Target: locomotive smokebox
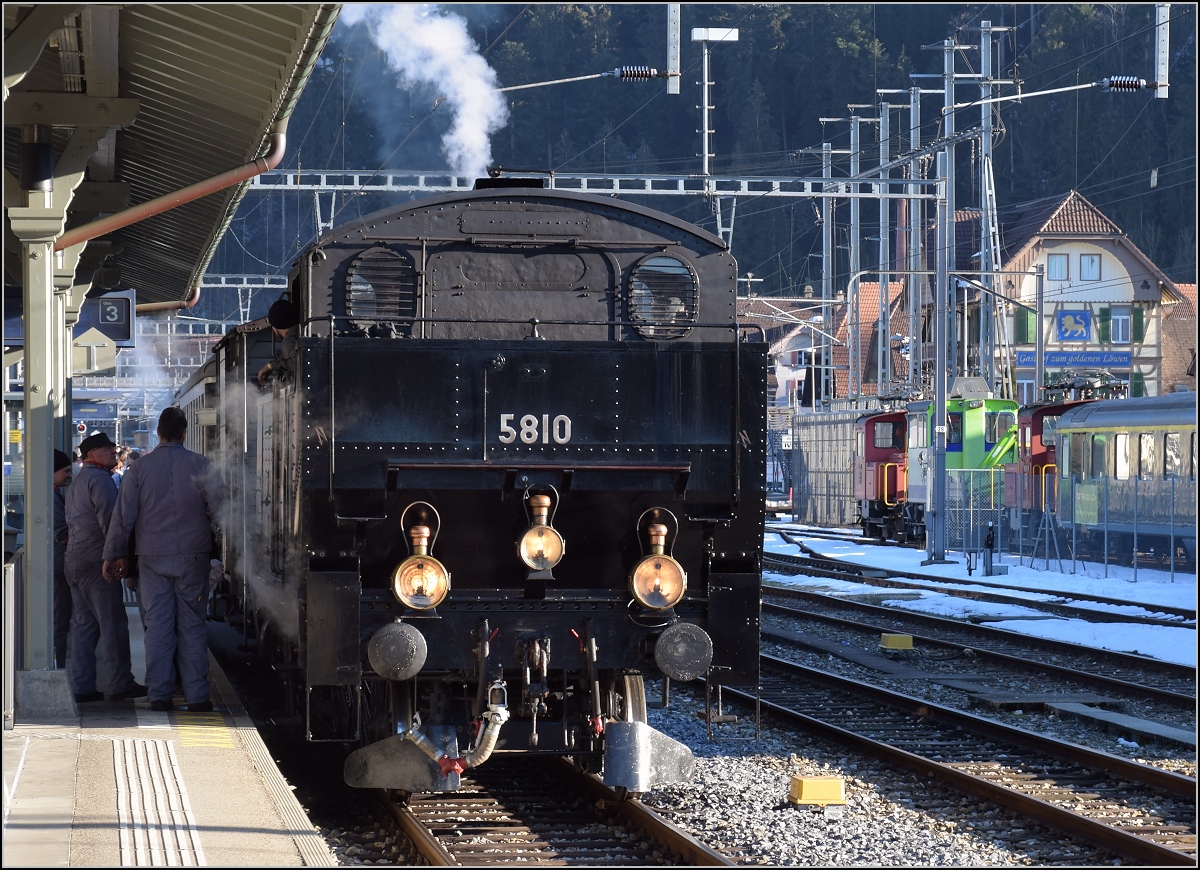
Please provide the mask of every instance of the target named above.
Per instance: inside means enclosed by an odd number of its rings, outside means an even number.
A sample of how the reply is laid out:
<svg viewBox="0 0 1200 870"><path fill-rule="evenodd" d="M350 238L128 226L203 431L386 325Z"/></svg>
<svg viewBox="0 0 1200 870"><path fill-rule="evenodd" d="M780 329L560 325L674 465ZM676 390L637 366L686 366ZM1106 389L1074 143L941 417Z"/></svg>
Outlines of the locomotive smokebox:
<svg viewBox="0 0 1200 870"><path fill-rule="evenodd" d="M368 644L368 656L371 666L380 676L390 680L407 680L417 675L426 662L428 650L426 641L421 632L410 624L397 621L387 624L374 633Z"/></svg>
<svg viewBox="0 0 1200 870"><path fill-rule="evenodd" d="M713 646L711 638L705 631L692 623L677 622L665 630L656 643L654 653L656 662L660 670L671 679L682 682L694 680L708 671L713 655Z"/></svg>

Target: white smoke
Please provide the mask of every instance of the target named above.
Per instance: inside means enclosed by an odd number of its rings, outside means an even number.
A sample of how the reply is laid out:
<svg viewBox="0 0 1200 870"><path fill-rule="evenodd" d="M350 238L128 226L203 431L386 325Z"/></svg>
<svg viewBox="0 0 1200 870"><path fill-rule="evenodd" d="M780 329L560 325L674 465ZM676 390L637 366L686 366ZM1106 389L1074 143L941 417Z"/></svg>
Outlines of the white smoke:
<svg viewBox="0 0 1200 870"><path fill-rule="evenodd" d="M483 176L491 162L490 134L508 123L507 104L497 85L495 73L468 34L465 20L432 4L395 3L391 4L347 4L342 7L341 19L350 25L364 20L369 26L374 40L406 85L427 84L437 88L452 116L451 128L442 138L442 150L453 173L470 178Z"/></svg>

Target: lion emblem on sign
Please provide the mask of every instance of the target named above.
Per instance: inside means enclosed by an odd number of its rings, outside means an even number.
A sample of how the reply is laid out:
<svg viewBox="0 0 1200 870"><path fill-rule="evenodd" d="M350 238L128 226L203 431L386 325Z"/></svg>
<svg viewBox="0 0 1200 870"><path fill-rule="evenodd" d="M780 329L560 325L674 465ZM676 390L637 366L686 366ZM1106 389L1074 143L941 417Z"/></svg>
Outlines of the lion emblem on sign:
<svg viewBox="0 0 1200 870"><path fill-rule="evenodd" d="M1070 340L1087 340L1089 331L1089 318L1085 312L1064 312L1059 315L1059 340L1063 341Z"/></svg>

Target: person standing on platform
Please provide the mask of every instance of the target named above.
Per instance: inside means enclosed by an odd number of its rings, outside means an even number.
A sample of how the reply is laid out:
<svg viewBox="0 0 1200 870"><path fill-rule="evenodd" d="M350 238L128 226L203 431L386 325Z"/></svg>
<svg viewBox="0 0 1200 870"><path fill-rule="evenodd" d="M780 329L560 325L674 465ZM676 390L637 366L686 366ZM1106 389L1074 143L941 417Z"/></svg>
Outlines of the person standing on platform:
<svg viewBox="0 0 1200 870"><path fill-rule="evenodd" d="M167 407L160 416L157 430L159 445L130 466L126 472L104 549L104 575L115 580L128 576L130 534L134 533L139 569L139 588L144 607L147 680L151 710L173 710L174 660L178 662L188 712L209 712L214 709L210 696L206 617L210 572L220 566L210 562L213 545L213 528L222 500L218 476L207 458L184 447L188 419L179 407Z"/></svg>
<svg viewBox="0 0 1200 870"><path fill-rule="evenodd" d="M84 462L65 496L65 514L68 527L68 538L65 555L65 576L71 592L73 608L72 627L73 642L68 674L75 700L80 703L102 700L118 701L142 697L148 693L146 687L136 683L132 674L128 622L121 585L108 580L103 574L103 551L118 492L110 474L116 462L115 445L105 433L96 433L83 440L78 449ZM107 694L97 690L97 657L98 653L108 680Z"/></svg>
<svg viewBox="0 0 1200 870"><path fill-rule="evenodd" d="M68 538L68 527L66 517L65 491L72 478L72 459L66 452L54 449L53 502L54 529L53 534L54 555L53 566L53 639L56 668L65 669L68 638L73 609L71 591L66 579L65 568L66 549Z"/></svg>

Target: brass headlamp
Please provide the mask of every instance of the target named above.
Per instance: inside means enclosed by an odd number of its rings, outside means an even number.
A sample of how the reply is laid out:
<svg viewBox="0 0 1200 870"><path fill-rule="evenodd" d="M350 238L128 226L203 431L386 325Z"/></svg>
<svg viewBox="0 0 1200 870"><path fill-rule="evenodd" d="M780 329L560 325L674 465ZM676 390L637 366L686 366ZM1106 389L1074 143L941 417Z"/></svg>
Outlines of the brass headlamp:
<svg viewBox="0 0 1200 870"><path fill-rule="evenodd" d="M553 500L547 495L530 495L528 500L532 515L532 523L522 536L517 545L518 553L523 563L529 568L536 571L552 569L559 563L565 553L565 542L561 534L549 524L548 515Z"/></svg>
<svg viewBox="0 0 1200 870"><path fill-rule="evenodd" d="M392 575L392 591L397 600L409 608L420 610L432 609L443 601L450 589L450 574L443 564L429 554L431 531L430 526L418 523L406 529L411 543L410 555L395 568ZM436 518L436 513L431 506L424 503L414 503L428 507ZM413 504L404 510L406 515ZM403 514L400 525L404 526Z"/></svg>
<svg viewBox="0 0 1200 870"><path fill-rule="evenodd" d="M641 559L631 572L629 580L630 592L641 605L650 609L663 610L673 607L683 596L686 590L686 573L679 562L664 552L668 527L660 523L652 523L647 530L651 546L651 553Z"/></svg>

